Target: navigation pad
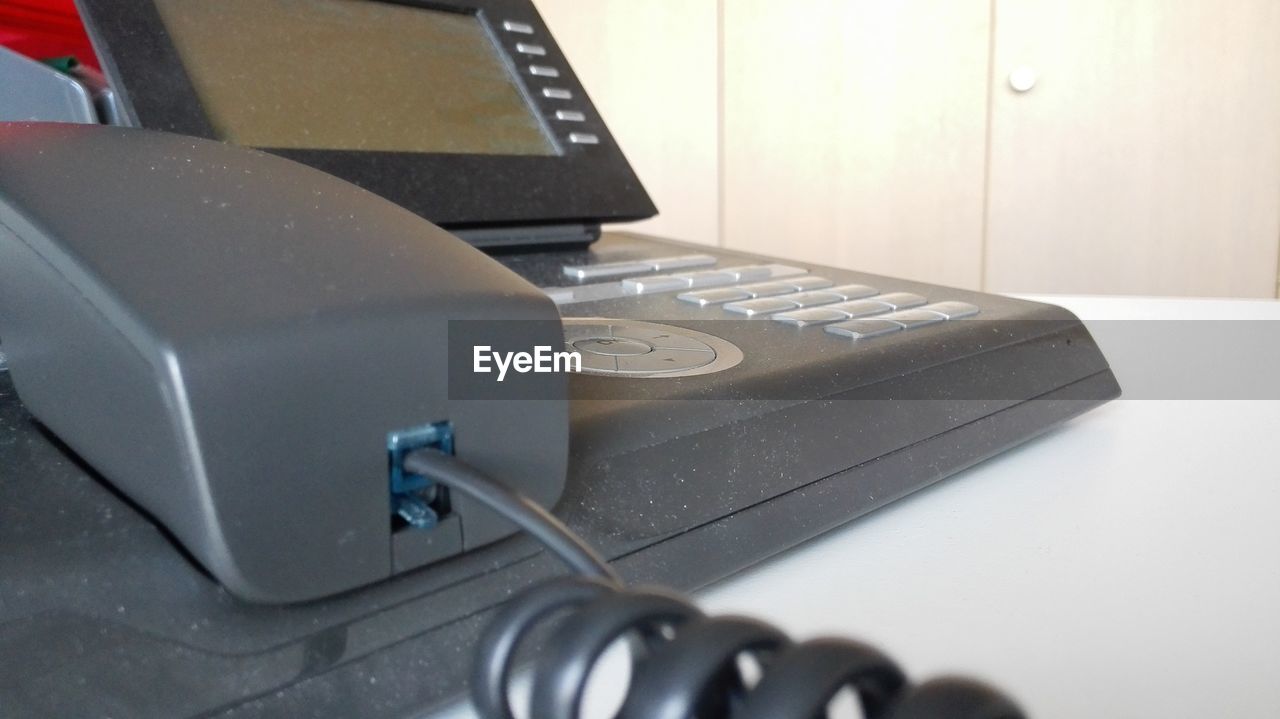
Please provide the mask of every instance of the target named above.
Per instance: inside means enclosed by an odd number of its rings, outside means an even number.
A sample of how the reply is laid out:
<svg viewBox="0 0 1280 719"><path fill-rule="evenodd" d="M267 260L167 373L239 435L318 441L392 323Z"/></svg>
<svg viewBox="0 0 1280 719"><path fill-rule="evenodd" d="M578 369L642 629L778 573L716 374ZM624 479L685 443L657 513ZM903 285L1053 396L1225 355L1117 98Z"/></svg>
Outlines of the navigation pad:
<svg viewBox="0 0 1280 719"><path fill-rule="evenodd" d="M566 347L582 356L582 374L636 377L676 377L706 374L730 368L741 362L743 354L735 345L721 338L688 329L655 323L597 318L565 318L564 323Z"/></svg>

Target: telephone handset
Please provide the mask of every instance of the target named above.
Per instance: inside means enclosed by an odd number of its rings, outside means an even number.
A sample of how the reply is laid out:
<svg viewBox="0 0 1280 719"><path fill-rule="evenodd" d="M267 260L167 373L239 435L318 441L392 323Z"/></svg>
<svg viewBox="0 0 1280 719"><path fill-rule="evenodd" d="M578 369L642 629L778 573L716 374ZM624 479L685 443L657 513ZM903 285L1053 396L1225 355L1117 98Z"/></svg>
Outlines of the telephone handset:
<svg viewBox="0 0 1280 719"><path fill-rule="evenodd" d="M492 542L515 531L515 527L465 496L454 496L396 465L407 451L435 445L504 480L518 477L520 491L548 507L560 497L566 473L569 425L565 375L538 378L544 393L512 410L504 402L451 400L447 379L449 320L503 320L499 345L562 347L564 340L557 308L544 293L491 258L403 208L318 170L273 155L207 140L111 126L0 123L0 308L0 331L16 388L25 406L61 440L167 528L198 561L235 595L261 602L299 601L334 594ZM406 522L431 522L432 532L405 531Z"/></svg>

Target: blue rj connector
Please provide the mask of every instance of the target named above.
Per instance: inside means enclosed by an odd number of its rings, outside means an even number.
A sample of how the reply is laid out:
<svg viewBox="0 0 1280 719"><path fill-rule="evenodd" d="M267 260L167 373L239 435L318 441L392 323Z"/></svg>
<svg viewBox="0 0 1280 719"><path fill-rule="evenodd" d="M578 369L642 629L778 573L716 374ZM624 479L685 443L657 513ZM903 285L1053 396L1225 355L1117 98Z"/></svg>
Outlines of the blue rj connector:
<svg viewBox="0 0 1280 719"><path fill-rule="evenodd" d="M401 518L407 526L417 529L428 529L436 526L439 521L448 511L447 489L427 477L409 472L403 466L404 459L409 453L422 449L434 449L450 455L454 454L452 425L448 422L439 422L421 427L389 433L387 438L390 502L392 516Z"/></svg>

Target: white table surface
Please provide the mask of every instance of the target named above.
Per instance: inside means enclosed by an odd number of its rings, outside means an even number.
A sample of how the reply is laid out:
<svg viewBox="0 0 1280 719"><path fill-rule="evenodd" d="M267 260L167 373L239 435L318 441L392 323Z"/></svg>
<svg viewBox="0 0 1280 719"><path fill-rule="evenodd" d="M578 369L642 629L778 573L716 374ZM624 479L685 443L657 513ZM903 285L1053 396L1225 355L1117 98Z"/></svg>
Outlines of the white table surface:
<svg viewBox="0 0 1280 719"><path fill-rule="evenodd" d="M876 644L898 660L914 679L956 671L990 680L1016 698L1032 716L1042 719L1089 717L1280 717L1280 400L1121 399L1087 414L1036 440L699 593L707 611L751 614L777 624L799 639L837 633ZM1280 320L1280 302L1049 297L1088 320L1218 318ZM1125 363L1112 362L1122 385L1163 359L1125 352ZM471 716L461 707L445 716Z"/></svg>

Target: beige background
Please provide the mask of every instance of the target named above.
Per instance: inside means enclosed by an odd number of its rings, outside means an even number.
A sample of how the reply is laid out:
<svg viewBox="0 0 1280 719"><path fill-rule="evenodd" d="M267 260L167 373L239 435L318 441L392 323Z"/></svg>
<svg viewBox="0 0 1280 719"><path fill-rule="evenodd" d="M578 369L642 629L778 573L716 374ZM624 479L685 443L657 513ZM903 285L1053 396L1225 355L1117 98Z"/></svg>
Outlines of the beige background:
<svg viewBox="0 0 1280 719"><path fill-rule="evenodd" d="M635 227L654 234L962 286L1004 291L1276 297L1280 262L1280 3L1275 0L861 0L534 0L662 211L661 217ZM1028 92L1014 92L1008 78L1017 67L1030 69L1037 81Z"/></svg>

